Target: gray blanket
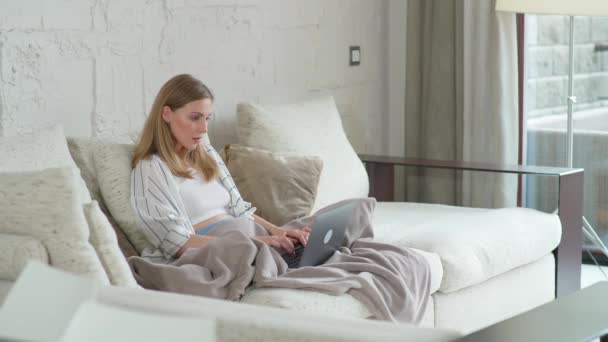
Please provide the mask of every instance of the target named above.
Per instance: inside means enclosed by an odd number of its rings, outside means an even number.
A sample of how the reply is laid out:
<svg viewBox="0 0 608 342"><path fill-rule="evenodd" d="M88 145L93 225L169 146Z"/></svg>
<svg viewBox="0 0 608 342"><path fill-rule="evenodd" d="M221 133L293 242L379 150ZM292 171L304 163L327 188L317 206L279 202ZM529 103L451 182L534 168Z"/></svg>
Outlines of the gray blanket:
<svg viewBox="0 0 608 342"><path fill-rule="evenodd" d="M348 293L363 303L377 319L418 323L425 311L430 293L430 268L424 257L409 249L372 241L373 235L371 220L376 201L371 198L346 200L358 203L353 223L347 230L344 246L322 265L314 267L305 267L290 270L277 251L253 237L267 234L264 228L245 218L224 221L213 228L209 233L218 237L201 248L189 249L179 258L169 264L156 264L140 257L131 257L128 262L138 283L144 288L165 291L233 300L239 300L250 285L255 288L270 287L316 290L335 295ZM313 216L288 222L283 228L298 229L311 225ZM324 212L344 203L340 202L322 209L318 213Z"/></svg>

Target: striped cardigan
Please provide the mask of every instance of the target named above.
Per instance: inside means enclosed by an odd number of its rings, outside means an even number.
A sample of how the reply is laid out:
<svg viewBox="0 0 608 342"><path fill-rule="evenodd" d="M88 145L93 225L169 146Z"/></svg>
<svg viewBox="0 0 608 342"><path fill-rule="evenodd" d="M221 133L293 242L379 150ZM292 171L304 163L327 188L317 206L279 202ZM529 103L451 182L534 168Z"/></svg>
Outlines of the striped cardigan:
<svg viewBox="0 0 608 342"><path fill-rule="evenodd" d="M139 226L150 244L142 252L142 256L154 262L161 262L166 263L175 259L175 254L190 238L195 232L186 211L176 182L170 170L164 161L157 154L148 159L141 160L131 172L131 205ZM243 200L225 164L215 149L211 145L203 144L206 151L215 159L219 167L219 181L229 193L230 197L228 208L229 213L235 217L246 216L251 218L256 209L249 203Z"/></svg>

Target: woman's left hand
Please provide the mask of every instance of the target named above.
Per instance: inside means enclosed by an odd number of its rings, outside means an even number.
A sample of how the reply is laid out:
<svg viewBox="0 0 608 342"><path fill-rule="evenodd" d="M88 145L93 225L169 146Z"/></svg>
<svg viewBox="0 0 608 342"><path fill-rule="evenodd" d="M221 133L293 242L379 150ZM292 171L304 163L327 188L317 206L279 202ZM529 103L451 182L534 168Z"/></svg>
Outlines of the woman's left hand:
<svg viewBox="0 0 608 342"><path fill-rule="evenodd" d="M311 229L309 227L305 227L301 230L289 230L274 226L270 233L272 235L285 236L289 238L294 241L302 243L303 246L306 246L310 233Z"/></svg>

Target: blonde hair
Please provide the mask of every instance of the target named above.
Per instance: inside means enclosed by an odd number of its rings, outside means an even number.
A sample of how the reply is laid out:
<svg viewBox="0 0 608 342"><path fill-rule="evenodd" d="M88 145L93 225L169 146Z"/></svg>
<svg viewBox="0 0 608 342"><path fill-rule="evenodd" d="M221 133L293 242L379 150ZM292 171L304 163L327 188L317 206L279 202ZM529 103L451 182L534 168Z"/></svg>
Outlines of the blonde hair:
<svg viewBox="0 0 608 342"><path fill-rule="evenodd" d="M219 173L218 165L200 144L193 149L186 152L183 158L178 155L174 138L168 123L163 120L162 115L163 107L168 106L172 110L176 110L191 102L203 99L214 99L213 94L201 81L188 74L181 74L172 78L163 85L156 97L154 103L146 121L134 151L131 165L134 169L140 160L147 159L153 154L157 154L167 165L174 175L186 178L192 178L188 165L201 173L206 181L210 181L218 177Z"/></svg>

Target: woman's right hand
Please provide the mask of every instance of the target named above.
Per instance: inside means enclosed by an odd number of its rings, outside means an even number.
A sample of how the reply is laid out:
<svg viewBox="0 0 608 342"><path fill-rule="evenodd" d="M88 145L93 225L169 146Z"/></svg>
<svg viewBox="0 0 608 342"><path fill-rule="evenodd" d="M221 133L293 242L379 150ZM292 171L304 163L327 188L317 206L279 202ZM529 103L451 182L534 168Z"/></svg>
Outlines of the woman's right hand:
<svg viewBox="0 0 608 342"><path fill-rule="evenodd" d="M271 235L266 236L258 236L255 238L272 247L284 249L286 251L291 254L295 254L295 248L292 240L285 236Z"/></svg>

